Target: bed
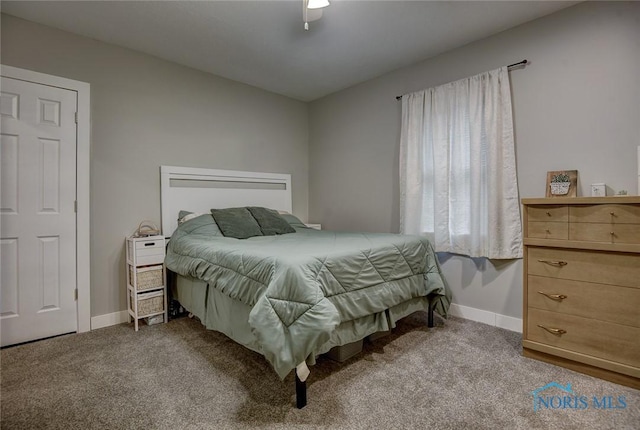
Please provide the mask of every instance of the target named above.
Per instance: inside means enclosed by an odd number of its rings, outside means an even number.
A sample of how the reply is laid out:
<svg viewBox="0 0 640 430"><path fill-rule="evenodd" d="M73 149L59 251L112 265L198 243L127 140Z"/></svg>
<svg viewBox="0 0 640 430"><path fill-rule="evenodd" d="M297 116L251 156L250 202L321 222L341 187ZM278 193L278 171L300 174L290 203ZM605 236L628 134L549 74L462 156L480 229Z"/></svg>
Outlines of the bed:
<svg viewBox="0 0 640 430"><path fill-rule="evenodd" d="M392 234L322 231L309 228L291 213L291 177L287 175L161 166L161 176L163 233L170 238L165 261L168 269L178 275L173 288L177 300L209 329L220 331L235 341L263 355L282 379L292 371L296 371L296 396L299 409L306 404L306 386L304 382L316 357L336 347L347 345L373 334L390 330L398 320L418 310L428 310L429 326L433 326L433 310L446 317L451 296L431 245L425 238ZM247 210L260 222L259 214L283 220L287 225L284 234L259 234L241 239L226 236L229 227L221 216L226 211L210 211L214 208L236 208L233 216L245 217ZM275 209L285 214L275 214Z"/></svg>

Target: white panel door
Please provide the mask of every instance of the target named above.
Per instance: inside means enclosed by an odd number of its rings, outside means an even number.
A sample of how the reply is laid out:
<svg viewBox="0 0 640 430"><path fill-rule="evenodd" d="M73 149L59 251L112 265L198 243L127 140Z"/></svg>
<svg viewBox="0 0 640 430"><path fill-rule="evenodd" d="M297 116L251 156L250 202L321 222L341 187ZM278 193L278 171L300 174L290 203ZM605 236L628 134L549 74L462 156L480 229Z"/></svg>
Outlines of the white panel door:
<svg viewBox="0 0 640 430"><path fill-rule="evenodd" d="M2 77L0 91L1 138L0 149L1 204L0 245L1 274L0 278L0 344L4 346L70 332L77 332L76 283L76 216L74 207L76 196L76 129L75 116L78 94L74 91Z"/></svg>

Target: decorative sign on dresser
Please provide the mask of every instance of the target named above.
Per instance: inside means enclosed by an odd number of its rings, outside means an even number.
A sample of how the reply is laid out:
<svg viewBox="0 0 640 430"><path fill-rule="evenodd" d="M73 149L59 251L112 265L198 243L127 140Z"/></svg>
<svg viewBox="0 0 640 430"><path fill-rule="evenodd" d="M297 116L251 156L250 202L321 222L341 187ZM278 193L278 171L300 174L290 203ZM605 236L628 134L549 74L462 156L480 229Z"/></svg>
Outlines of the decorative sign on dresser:
<svg viewBox="0 0 640 430"><path fill-rule="evenodd" d="M524 266L523 355L537 359L631 387L640 388L640 196L615 197L529 198L522 200L524 211Z"/></svg>

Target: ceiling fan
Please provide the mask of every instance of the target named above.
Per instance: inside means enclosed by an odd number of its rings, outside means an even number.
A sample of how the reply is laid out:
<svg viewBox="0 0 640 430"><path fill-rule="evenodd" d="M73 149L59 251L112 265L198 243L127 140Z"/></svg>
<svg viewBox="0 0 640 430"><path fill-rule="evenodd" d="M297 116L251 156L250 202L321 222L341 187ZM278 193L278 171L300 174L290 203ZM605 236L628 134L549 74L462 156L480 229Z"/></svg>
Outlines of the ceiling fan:
<svg viewBox="0 0 640 430"><path fill-rule="evenodd" d="M303 0L303 12L304 28L307 32L309 29L309 22L316 21L322 17L322 9L329 6L330 4L329 0Z"/></svg>

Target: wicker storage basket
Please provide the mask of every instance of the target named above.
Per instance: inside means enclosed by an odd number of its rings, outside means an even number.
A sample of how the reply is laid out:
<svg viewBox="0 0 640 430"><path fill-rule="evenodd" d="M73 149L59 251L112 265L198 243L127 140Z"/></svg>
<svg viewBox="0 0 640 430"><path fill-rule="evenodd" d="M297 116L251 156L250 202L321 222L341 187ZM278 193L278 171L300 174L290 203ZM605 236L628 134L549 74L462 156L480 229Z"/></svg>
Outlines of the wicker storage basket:
<svg viewBox="0 0 640 430"><path fill-rule="evenodd" d="M137 294L138 315L143 316L164 311L164 296L162 292L158 293L154 292L155 293L149 293ZM135 294L130 290L130 296L132 307L134 306Z"/></svg>
<svg viewBox="0 0 640 430"><path fill-rule="evenodd" d="M133 266L129 266L129 278L132 284L137 290L144 290L152 288L161 287L164 285L163 278L163 265L155 265L157 266L140 267L134 268ZM136 277L134 281L134 269L136 272Z"/></svg>

